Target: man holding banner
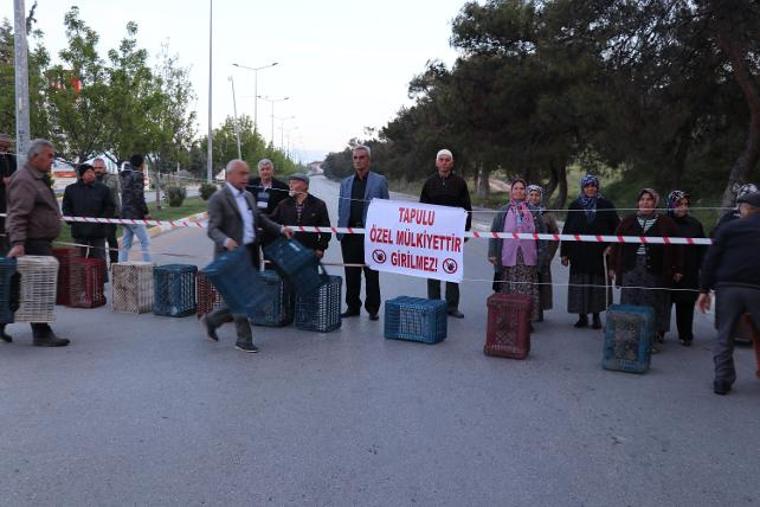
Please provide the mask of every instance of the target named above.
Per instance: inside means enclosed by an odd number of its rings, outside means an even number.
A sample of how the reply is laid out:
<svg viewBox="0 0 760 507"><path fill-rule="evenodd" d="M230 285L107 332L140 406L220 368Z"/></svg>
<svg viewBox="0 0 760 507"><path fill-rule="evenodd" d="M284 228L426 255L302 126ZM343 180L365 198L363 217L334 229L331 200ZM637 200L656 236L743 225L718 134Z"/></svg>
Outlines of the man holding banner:
<svg viewBox="0 0 760 507"><path fill-rule="evenodd" d="M454 161L452 152L447 149L442 149L437 153L436 160L437 173L428 178L421 191L420 199L421 203L463 208L467 213L465 230L469 231L471 227L471 203L470 196L466 181L461 177L453 173ZM459 284L447 280L445 297L448 308L448 314L456 318L463 318L464 316L459 310ZM441 283L439 279L427 278L427 293L429 299L441 299Z"/></svg>
<svg viewBox="0 0 760 507"><path fill-rule="evenodd" d="M361 228L365 227L369 203L374 199L389 199L388 185L385 177L369 170L371 163L371 151L369 147L361 145L354 148L352 156L355 174L346 178L341 182L338 212L338 227ZM370 320L377 321L381 301L378 272L368 267L345 266L347 311L342 313L342 318L359 316L361 307L360 291L362 269L365 275L366 291L365 308L369 314ZM338 234L344 263L349 264L365 264L364 238L356 234Z"/></svg>

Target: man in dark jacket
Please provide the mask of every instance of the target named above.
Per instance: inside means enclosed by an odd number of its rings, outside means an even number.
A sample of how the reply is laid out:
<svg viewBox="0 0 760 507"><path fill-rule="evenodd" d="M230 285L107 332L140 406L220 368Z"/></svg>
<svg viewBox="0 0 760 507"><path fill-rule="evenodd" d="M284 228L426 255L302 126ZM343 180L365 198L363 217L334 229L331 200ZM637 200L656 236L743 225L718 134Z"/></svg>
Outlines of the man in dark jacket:
<svg viewBox="0 0 760 507"><path fill-rule="evenodd" d="M54 147L48 140L37 139L31 142L24 167L15 173L10 182L8 198L8 214L7 229L12 247L7 257L21 257L25 255L52 256L52 241L57 238L61 230L61 214L57 200L52 189L47 183L54 158ZM34 346L49 347L59 347L68 345L70 340L58 338L47 323L31 323Z"/></svg>
<svg viewBox="0 0 760 507"><path fill-rule="evenodd" d="M453 173L454 161L452 152L447 149L442 149L437 153L436 160L437 173L428 178L422 188L420 198L421 203L464 208L467 212L466 229L468 232L471 227L472 210L469 192L466 181L459 176ZM446 292L445 296L447 303L449 315L458 318L465 317L458 309L460 296L458 283L446 282ZM441 280L427 279L427 291L429 299L441 299Z"/></svg>
<svg viewBox="0 0 760 507"><path fill-rule="evenodd" d="M64 215L78 217L112 218L114 213L114 204L108 187L97 181L94 169L90 164L81 164L78 170L80 178L76 183L69 185L65 188L62 207ZM72 237L76 243L88 246L81 249L84 256L106 260L105 241L108 234L109 224L71 222Z"/></svg>
<svg viewBox="0 0 760 507"><path fill-rule="evenodd" d="M325 202L308 193L309 185L309 177L304 174L294 174L289 177L290 196L281 202L270 216L273 221L286 226L316 226L330 228L330 221L328 212ZM293 237L305 246L313 250L318 258L322 258L331 238L331 233L327 231L319 233L301 232L295 231Z"/></svg>
<svg viewBox="0 0 760 507"><path fill-rule="evenodd" d="M7 188L10 182L10 178L16 170L17 166L16 156L10 152L11 138L6 134L0 132L0 213L7 213ZM5 234L5 217L0 217L0 255L5 255L10 247Z"/></svg>
<svg viewBox="0 0 760 507"><path fill-rule="evenodd" d="M270 215L275 210L279 203L287 198L289 194L289 189L288 185L274 177L274 166L271 160L267 159L263 159L258 162L258 172L259 176L252 178L245 189L252 194L256 202L258 210L266 215Z"/></svg>
<svg viewBox="0 0 760 507"><path fill-rule="evenodd" d="M121 206L119 174L107 173L106 164L104 158L98 158L93 161L93 167L98 182L102 183L109 189L114 206L113 218L119 218ZM116 236L117 228L117 224L108 224L107 229L108 233L106 237L108 248L108 254L111 264L118 263L118 242Z"/></svg>
<svg viewBox="0 0 760 507"><path fill-rule="evenodd" d="M137 154L131 157L129 163L120 174L120 178L122 193L122 199L121 218L141 220L149 218L149 211L145 200L144 189L144 178L145 160L143 155ZM119 262L127 262L134 236L137 236L141 244L142 255L145 262L152 262L150 251L150 240L145 225L123 225L124 234L121 248L119 252Z"/></svg>
<svg viewBox="0 0 760 507"><path fill-rule="evenodd" d="M207 235L214 243L214 259L226 251L244 248L248 251L252 263L258 270L258 227L273 234L292 235L290 230L273 222L256 208L252 195L245 190L250 170L248 164L242 160L231 160L226 167L226 182L220 190L214 193L208 202L208 212L209 216ZM236 325L237 337L236 348L242 352L255 353L260 350L253 344L252 332L246 315L233 315L226 305L204 316L202 323L205 328L207 338L216 342L220 341L215 330L224 323L232 319Z"/></svg>
<svg viewBox="0 0 760 507"><path fill-rule="evenodd" d="M756 192L741 197L738 201L741 218L727 223L718 231L703 263L700 284L701 293L697 302L698 307L704 314L711 306L710 290L716 290L716 322L718 330L718 336L714 351L715 374L714 393L724 395L730 391L736 379L736 373L733 358L734 336L739 320L745 312L750 314L755 327L760 326L760 265L757 261L757 253L760 249L760 193Z"/></svg>

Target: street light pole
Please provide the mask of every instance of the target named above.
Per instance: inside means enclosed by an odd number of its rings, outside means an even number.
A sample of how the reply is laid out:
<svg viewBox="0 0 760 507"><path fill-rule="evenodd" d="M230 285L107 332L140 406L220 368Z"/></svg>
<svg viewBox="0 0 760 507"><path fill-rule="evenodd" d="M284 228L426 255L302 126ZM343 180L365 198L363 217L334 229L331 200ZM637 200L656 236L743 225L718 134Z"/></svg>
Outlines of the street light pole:
<svg viewBox="0 0 760 507"><path fill-rule="evenodd" d="M273 63L265 65L258 67L251 67L243 65L237 63L233 63L233 66L243 69L253 71L254 73L254 134L257 134L258 116L258 71L276 66L280 63L278 62L273 62Z"/></svg>
<svg viewBox="0 0 760 507"><path fill-rule="evenodd" d="M275 99L270 98L262 96L257 97L270 103L271 107L271 143L274 148L275 142L275 133L274 118L275 120L274 111L274 107L276 102L288 101L291 97L286 97Z"/></svg>
<svg viewBox="0 0 760 507"><path fill-rule="evenodd" d="M233 103L233 110L235 126L235 130L237 145L238 159L242 159L241 143L240 134L240 127L238 119L237 111L236 106L236 99L234 83L233 77L229 75L229 80L231 84L232 89Z"/></svg>
<svg viewBox="0 0 760 507"><path fill-rule="evenodd" d="M213 30L213 0L209 0L209 79L208 102L208 112L207 155L207 180L212 183L213 177L213 150L212 145L213 141L212 120L212 78Z"/></svg>
<svg viewBox="0 0 760 507"><path fill-rule="evenodd" d="M28 74L28 53L25 4L24 0L14 0L14 36L15 80L16 116L16 150L19 164L23 164L25 160L30 141L29 85Z"/></svg>

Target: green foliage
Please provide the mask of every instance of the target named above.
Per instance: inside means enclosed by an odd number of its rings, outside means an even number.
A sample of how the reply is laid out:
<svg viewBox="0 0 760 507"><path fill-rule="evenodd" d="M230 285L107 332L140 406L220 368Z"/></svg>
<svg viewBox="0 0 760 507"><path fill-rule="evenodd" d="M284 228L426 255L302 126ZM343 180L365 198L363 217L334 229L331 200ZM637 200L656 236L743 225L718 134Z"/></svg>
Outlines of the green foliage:
<svg viewBox="0 0 760 507"><path fill-rule="evenodd" d="M165 189L168 201L170 207L181 207L187 195L185 187L181 186L170 186Z"/></svg>
<svg viewBox="0 0 760 507"><path fill-rule="evenodd" d="M203 182L199 187L199 193L202 199L206 201L219 189L214 183Z"/></svg>

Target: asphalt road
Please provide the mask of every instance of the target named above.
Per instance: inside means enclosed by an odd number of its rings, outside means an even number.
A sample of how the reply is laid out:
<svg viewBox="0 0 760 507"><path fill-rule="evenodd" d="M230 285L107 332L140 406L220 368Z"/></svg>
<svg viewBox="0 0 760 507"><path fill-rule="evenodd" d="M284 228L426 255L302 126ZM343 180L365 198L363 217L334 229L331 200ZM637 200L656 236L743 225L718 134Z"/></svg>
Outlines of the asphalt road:
<svg viewBox="0 0 760 507"><path fill-rule="evenodd" d="M653 505L748 505L760 503L760 389L750 349L737 349L738 381L733 394L720 398L711 392L712 359L709 349L714 334L707 317L698 316L696 345L686 350L670 335L663 353L654 357L650 373L640 376L601 370L601 332L571 328L574 317L565 313L565 288L555 289L555 308L533 335L531 355L526 362L484 357L486 282L474 281L463 284L463 320L449 320L448 340L435 346L383 340L381 323L362 318L345 320L341 330L323 335L287 329L254 328L260 355L246 355L234 350L234 328L223 327L218 345L204 340L195 317L180 319L112 313L108 307L94 310L59 309L54 329L73 340L72 346L59 350L33 349L27 325L8 326L17 343L0 346L0 504L5 505ZM160 262L208 262L212 246L201 230L178 230L153 240ZM383 297L426 294L424 280L381 274ZM484 241L472 240L466 246L466 279L489 280ZM337 185L315 177L313 193L326 199L336 218ZM340 261L339 247L333 241L326 260ZM556 265L556 282L566 283L566 271Z"/></svg>

